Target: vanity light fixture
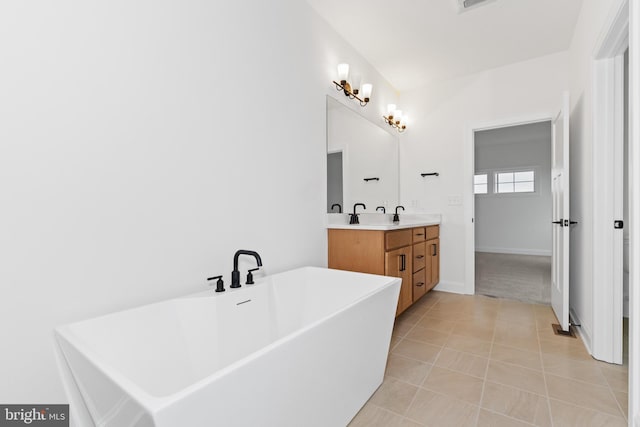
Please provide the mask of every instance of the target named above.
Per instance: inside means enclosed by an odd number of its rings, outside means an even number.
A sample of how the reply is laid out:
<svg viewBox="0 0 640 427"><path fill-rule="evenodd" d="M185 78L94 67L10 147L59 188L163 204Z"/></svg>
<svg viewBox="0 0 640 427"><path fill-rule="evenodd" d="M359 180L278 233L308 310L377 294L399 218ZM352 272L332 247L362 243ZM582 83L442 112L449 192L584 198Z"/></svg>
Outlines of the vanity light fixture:
<svg viewBox="0 0 640 427"><path fill-rule="evenodd" d="M357 99L362 107L366 106L370 99L372 90L372 84L368 83L360 85L360 79L357 75L353 80L353 84L349 83L348 79L349 77L349 65L344 63L338 65L338 76L339 82L333 81L338 91L343 91L345 95L351 99Z"/></svg>
<svg viewBox="0 0 640 427"><path fill-rule="evenodd" d="M387 116L383 116L385 122L396 129L400 134L406 130L407 120L406 116L403 116L402 111L397 109L395 104L388 104L387 109Z"/></svg>

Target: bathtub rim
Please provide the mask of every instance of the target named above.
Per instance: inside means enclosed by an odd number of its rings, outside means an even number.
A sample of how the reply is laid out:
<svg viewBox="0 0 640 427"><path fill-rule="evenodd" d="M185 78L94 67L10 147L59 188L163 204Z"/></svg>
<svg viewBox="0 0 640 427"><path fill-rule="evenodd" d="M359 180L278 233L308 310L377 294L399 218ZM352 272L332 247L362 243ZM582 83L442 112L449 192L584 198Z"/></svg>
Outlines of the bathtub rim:
<svg viewBox="0 0 640 427"><path fill-rule="evenodd" d="M213 298L222 296L211 291L201 291L194 293L134 307L60 326L54 329L55 341L74 382L76 381L63 346L59 343L62 339L75 351L79 352L86 361L115 384L118 388L152 415L193 393L205 387L210 383L249 363L253 360L281 345L292 340L322 323L342 313L374 295L396 285L399 294L401 283L401 278L311 266L306 266L266 276L258 281L253 286L268 285L268 279L293 272L307 270L333 271L345 273L349 275L371 276L379 280L383 278L388 279L370 291L351 301L339 309L317 319L291 333L276 340L263 347L204 377L175 392L162 396L155 396L130 379L113 365L107 362L77 335L71 329L75 324L145 307L166 303L171 301L195 298Z"/></svg>

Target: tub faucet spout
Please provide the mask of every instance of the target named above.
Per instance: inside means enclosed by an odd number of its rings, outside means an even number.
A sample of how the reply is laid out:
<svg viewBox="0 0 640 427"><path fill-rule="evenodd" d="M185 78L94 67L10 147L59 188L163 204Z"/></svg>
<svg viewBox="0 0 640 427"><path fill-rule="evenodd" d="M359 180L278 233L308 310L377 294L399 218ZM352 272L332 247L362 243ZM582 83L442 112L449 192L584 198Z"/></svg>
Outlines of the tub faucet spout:
<svg viewBox="0 0 640 427"><path fill-rule="evenodd" d="M232 277L232 281L231 288L237 288L241 287L240 282L240 273L238 269L238 259L240 255L248 255L253 256L256 260L258 267L261 267L263 264L260 256L257 252L248 250L239 250L234 254Z"/></svg>

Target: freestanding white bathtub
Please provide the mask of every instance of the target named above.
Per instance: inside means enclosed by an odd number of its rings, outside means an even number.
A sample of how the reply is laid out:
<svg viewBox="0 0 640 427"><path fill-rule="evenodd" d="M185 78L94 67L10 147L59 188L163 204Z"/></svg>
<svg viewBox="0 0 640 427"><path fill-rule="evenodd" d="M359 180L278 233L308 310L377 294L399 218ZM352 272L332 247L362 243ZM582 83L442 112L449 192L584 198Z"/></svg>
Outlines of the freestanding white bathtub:
<svg viewBox="0 0 640 427"><path fill-rule="evenodd" d="M230 427L345 426L381 384L385 368L401 280L389 277L309 267L257 279L256 284L217 294L211 291L140 307L57 328L55 332L61 372L69 396L72 422L76 426Z"/></svg>

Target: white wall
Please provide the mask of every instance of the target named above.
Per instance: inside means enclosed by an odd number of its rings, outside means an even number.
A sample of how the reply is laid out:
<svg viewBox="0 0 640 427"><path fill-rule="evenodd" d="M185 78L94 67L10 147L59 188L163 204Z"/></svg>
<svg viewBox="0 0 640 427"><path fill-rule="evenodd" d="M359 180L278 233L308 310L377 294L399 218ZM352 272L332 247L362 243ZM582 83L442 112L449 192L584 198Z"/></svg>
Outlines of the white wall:
<svg viewBox="0 0 640 427"><path fill-rule="evenodd" d="M497 171L513 169L535 170L535 193L497 194L490 188L488 194L479 194L475 196L475 251L487 252L551 256L551 233L552 209L551 186L551 121L475 132L475 173L485 172L492 176Z"/></svg>
<svg viewBox="0 0 640 427"><path fill-rule="evenodd" d="M593 162L598 160L593 158L592 109L593 54L604 25L611 11L618 8L621 0L584 0L569 52L569 61L571 104L570 128L571 218L580 222L571 232L570 309L575 322L581 324L581 331L586 343L589 348L593 329L593 252L593 182L592 178Z"/></svg>
<svg viewBox="0 0 640 427"><path fill-rule="evenodd" d="M412 118L407 132L401 135L401 202L408 206L417 205L416 210L429 212L442 213L441 240L441 283L438 288L464 292L465 272L465 229L472 216L465 216L465 210L471 207L458 202L466 194L471 195L472 183L464 178L467 136L476 125L501 121L516 121L524 117L544 115L551 117L561 107L562 91L568 87L567 53L558 53L444 82L414 92L402 94L398 105ZM440 172L440 177L420 178L420 172Z"/></svg>
<svg viewBox="0 0 640 427"><path fill-rule="evenodd" d="M152 3L117 0L105 2L7 0L0 3L0 50L3 60L0 69L0 199L0 285L0 340L3 344L0 354L0 403L66 403L54 361L52 335L54 326L207 288L206 277L224 273L228 284L234 251L240 248L255 249L262 255L266 272L272 273L303 265L326 265L326 193L325 94L334 94L335 65L345 60L374 84L372 103L363 110L372 118L381 116L386 104L397 100L390 86L303 2L291 0L215 2L186 2L167 0Z"/></svg>

